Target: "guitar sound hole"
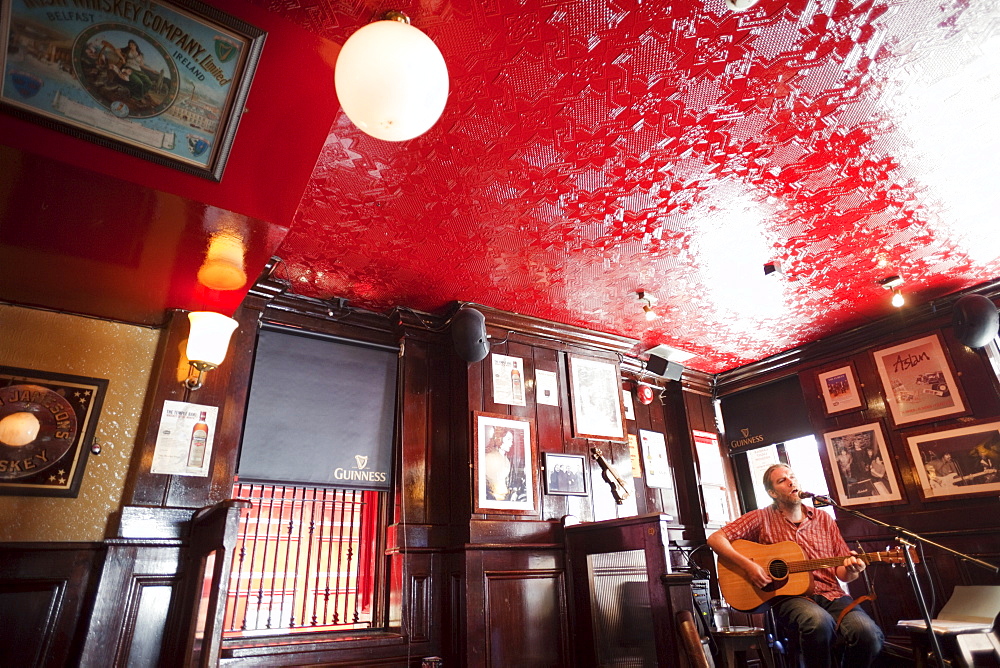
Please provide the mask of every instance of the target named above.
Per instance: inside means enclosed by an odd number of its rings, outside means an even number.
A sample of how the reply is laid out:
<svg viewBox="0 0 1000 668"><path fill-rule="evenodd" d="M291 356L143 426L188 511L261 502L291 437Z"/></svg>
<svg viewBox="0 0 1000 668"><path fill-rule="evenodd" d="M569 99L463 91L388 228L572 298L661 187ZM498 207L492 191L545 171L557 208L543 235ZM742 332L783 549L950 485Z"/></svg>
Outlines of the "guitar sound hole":
<svg viewBox="0 0 1000 668"><path fill-rule="evenodd" d="M773 560L768 566L768 570L771 577L776 580L782 580L788 577L788 567L786 562L778 560Z"/></svg>

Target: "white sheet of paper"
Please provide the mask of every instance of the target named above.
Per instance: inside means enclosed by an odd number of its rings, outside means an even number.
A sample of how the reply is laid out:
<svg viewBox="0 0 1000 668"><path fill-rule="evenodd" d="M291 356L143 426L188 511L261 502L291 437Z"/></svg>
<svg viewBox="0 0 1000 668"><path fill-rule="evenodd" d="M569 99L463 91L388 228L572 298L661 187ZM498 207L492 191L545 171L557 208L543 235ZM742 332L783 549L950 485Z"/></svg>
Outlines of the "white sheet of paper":
<svg viewBox="0 0 1000 668"><path fill-rule="evenodd" d="M632 391L622 389L622 393L624 409L624 413L627 420L635 420L635 415Z"/></svg>
<svg viewBox="0 0 1000 668"><path fill-rule="evenodd" d="M665 438L662 433L643 430L639 430L640 441L642 452L646 486L660 488L673 488L672 474L667 457Z"/></svg>
<svg viewBox="0 0 1000 668"><path fill-rule="evenodd" d="M557 373L553 372L541 370L535 370L535 395L537 404L556 406L560 405L559 404Z"/></svg>

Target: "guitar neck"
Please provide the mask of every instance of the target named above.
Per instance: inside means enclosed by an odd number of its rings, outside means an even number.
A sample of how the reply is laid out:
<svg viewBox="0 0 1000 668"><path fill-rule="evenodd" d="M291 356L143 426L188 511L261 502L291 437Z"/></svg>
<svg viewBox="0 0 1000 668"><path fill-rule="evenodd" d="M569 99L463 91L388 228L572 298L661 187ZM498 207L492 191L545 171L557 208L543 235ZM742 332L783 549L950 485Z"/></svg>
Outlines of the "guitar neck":
<svg viewBox="0 0 1000 668"><path fill-rule="evenodd" d="M843 562L846 557L842 556L840 557L831 557L791 562L787 564L789 572L794 573L806 572L815 570L843 565ZM873 561L882 561L884 556L888 553L877 552L854 555L869 565Z"/></svg>

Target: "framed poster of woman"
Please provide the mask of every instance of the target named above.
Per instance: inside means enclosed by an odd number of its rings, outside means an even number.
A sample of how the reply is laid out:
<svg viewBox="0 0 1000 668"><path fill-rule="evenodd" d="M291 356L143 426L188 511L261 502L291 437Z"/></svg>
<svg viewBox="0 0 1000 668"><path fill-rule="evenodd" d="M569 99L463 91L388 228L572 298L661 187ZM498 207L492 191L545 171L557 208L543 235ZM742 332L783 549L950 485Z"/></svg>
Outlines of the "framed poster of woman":
<svg viewBox="0 0 1000 668"><path fill-rule="evenodd" d="M532 514L536 513L535 466L535 437L533 420L524 418L476 412L474 416L475 445L474 452L474 465L475 489L474 511L478 513L502 512L520 514Z"/></svg>

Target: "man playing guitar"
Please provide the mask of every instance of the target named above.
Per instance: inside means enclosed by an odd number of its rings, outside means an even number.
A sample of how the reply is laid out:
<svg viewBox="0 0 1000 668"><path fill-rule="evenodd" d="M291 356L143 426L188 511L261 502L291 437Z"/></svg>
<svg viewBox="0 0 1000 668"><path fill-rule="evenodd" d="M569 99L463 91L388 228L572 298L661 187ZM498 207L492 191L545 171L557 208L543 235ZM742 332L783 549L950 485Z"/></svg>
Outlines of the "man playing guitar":
<svg viewBox="0 0 1000 668"><path fill-rule="evenodd" d="M853 602L836 581L851 582L867 567L864 560L852 555L837 526L828 514L802 504L797 481L790 468L780 463L769 467L763 475L763 484L775 503L768 507L751 511L712 534L707 541L711 548L732 567L740 569L753 586L765 590L774 580L763 566L737 551L731 541L746 540L769 545L789 540L799 545L807 558L816 559L845 554L842 565L813 572L814 586L810 594L803 596L780 596L772 599L771 606L782 624L798 634L804 665L810 668L825 668L833 665L832 648L836 645L844 648L841 666L864 668L870 665L881 650L884 638L881 629L859 606L853 607L837 625L837 617Z"/></svg>

